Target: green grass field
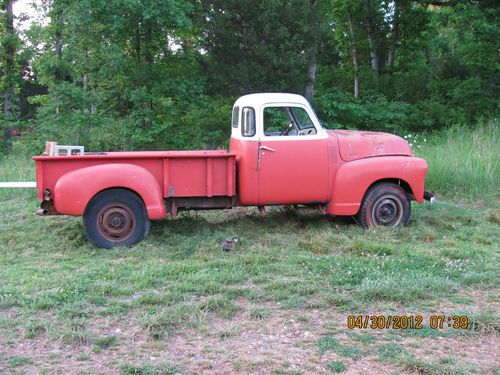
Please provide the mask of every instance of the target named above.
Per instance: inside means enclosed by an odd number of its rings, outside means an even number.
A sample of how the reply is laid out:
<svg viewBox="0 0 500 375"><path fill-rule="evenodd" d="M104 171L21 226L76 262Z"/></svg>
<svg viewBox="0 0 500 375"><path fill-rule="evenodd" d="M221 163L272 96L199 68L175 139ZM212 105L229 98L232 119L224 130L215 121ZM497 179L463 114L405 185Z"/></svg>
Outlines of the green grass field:
<svg viewBox="0 0 500 375"><path fill-rule="evenodd" d="M38 204L34 190L0 190L0 373L108 373L131 374L239 373L290 374L345 373L498 374L499 292L499 227L500 221L498 152L499 148L498 123L489 123L471 132L463 129L433 136L416 153L429 161L428 189L436 192L441 202L434 206L413 204L411 226L394 230L363 231L352 219L323 217L312 211L275 208L264 218L254 208L183 214L177 219L153 223L149 238L135 247L110 250L95 249L85 240L80 217L34 217ZM347 329L348 315L423 315L423 329ZM0 161L0 181L33 180L33 163L18 155ZM470 329L429 328L431 315L469 316ZM234 235L242 240L233 252L222 252L216 242Z"/></svg>

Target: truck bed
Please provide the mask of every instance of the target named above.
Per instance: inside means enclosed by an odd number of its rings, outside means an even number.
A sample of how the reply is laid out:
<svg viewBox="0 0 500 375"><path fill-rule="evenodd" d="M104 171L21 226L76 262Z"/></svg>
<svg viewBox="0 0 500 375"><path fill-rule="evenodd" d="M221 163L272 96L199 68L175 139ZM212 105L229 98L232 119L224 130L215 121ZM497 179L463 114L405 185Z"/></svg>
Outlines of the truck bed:
<svg viewBox="0 0 500 375"><path fill-rule="evenodd" d="M227 196L232 197L236 195L236 177L235 154L222 150L201 150L199 151L157 151L123 152L89 153L82 155L60 156L37 156L33 158L36 162L38 196L41 201L47 188L54 193L58 180L68 173L79 169L102 165L115 164L127 174L126 164L130 164L144 168L154 176L162 190L163 198L182 197L206 197ZM86 185L86 181L81 181L82 185ZM129 178L134 179L133 174Z"/></svg>

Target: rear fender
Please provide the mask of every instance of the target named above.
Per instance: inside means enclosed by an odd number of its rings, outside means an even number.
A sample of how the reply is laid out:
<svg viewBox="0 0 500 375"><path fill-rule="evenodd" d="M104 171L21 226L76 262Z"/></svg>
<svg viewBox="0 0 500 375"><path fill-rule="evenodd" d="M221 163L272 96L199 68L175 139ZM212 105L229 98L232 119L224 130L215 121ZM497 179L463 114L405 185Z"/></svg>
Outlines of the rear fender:
<svg viewBox="0 0 500 375"><path fill-rule="evenodd" d="M158 182L150 172L143 168L132 164L103 164L79 169L66 173L59 178L54 188L54 193L53 197L56 211L62 214L78 216L83 215L86 206L95 195L104 190L111 188L124 188L135 192L141 197L146 207L149 219L160 219L166 217L166 210L163 200L162 190Z"/></svg>
<svg viewBox="0 0 500 375"><path fill-rule="evenodd" d="M424 183L427 170L427 162L423 159L414 157L396 156L384 156L355 160L341 165L338 170L333 185L332 198L327 207L327 213L331 215L355 215L359 210L363 197L370 186L377 182L385 180L403 180L410 188L414 199L422 204L424 193Z"/></svg>

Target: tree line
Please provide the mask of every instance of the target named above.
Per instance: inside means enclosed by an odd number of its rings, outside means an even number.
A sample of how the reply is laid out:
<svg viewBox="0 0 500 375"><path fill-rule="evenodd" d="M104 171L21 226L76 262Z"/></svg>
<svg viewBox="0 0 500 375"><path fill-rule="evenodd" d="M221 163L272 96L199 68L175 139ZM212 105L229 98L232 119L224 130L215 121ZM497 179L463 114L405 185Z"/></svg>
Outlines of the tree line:
<svg viewBox="0 0 500 375"><path fill-rule="evenodd" d="M242 94L267 91L300 93L311 100L325 126L335 128L354 128L395 132L430 131L459 124L474 125L479 119L498 116L499 90L499 5L493 0L121 0L38 0L32 5L47 17L47 23L34 23L22 33L14 28L13 0L0 0L0 89L2 104L3 154L12 151L12 129L22 132L21 142L35 153L47 138L70 144L82 144L93 150L211 148L224 146L229 132L230 110L233 101Z"/></svg>

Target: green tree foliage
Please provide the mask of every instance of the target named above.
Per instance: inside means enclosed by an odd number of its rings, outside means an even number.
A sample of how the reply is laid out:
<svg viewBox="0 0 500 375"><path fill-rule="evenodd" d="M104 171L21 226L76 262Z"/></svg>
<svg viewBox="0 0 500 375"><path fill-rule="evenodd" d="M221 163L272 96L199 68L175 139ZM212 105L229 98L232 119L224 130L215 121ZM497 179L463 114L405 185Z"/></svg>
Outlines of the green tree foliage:
<svg viewBox="0 0 500 375"><path fill-rule="evenodd" d="M20 42L14 28L13 0L1 0L0 5L0 90L2 102L2 114L0 117L1 124L0 128L3 134L2 140L0 143L0 154L11 152L11 127L16 118L17 106L16 96L15 95L18 88L20 77L20 72L17 54Z"/></svg>
<svg viewBox="0 0 500 375"><path fill-rule="evenodd" d="M43 39L52 41L47 51L36 58L34 65L41 82L49 87L48 94L36 97L31 100L40 106L38 119L42 131L66 142L83 143L96 147L127 148L149 148L158 146L158 140L170 134L174 122L173 107L180 113L180 106L185 106L181 101L201 95L199 75L190 76L191 71L198 68L189 53L177 53L170 47L178 32L186 31L190 25L187 15L191 8L189 3L181 0L163 1L115 1L111 7L108 2L95 0L79 1L60 0L52 5L49 12L51 23L43 32ZM175 105L177 99L180 105Z"/></svg>
<svg viewBox="0 0 500 375"><path fill-rule="evenodd" d="M331 16L334 20L331 37L335 48L342 57L341 64L334 60L332 65L324 64L319 79L320 89L317 98L320 113L331 123L346 127L375 128L400 132L404 130L430 130L462 123L474 123L481 116L494 116L498 114L498 90L499 66L497 49L500 29L498 23L498 7L492 2L456 1L430 2L401 0L393 1L366 1L332 0ZM349 33L347 19L351 12L355 32L361 96L359 100L349 99L344 93L351 91L354 69L352 61L352 37ZM373 23L373 49L370 43L370 31L367 27L370 9ZM378 57L378 71L374 70L373 53Z"/></svg>
<svg viewBox="0 0 500 375"><path fill-rule="evenodd" d="M45 140L84 145L90 150L113 149L184 149L224 147L228 136L231 104L240 94L261 91L285 91L309 95L326 126L390 131L395 132L429 130L460 124L471 124L481 117L498 117L499 83L498 41L500 37L499 8L495 1L452 0L132 0L38 0L49 20L47 25L33 25L24 35L25 45L7 32L6 18L2 15L1 56L2 96L8 87L15 87L13 104L18 103L23 124L36 130L26 136L33 139L37 153ZM14 59L9 60L7 52L14 45Z"/></svg>
<svg viewBox="0 0 500 375"><path fill-rule="evenodd" d="M197 23L201 36L201 45L206 52L204 61L210 93L221 95L238 95L251 92L266 91L276 91L303 92L306 79L306 68L309 57L309 45L317 43L317 35L311 27L314 14L308 1L300 0L200 0L197 9Z"/></svg>
<svg viewBox="0 0 500 375"><path fill-rule="evenodd" d="M439 79L429 80L429 85L432 91L432 99L452 108L460 120L473 121L479 116L483 115L492 116L498 109L498 85L500 78L500 61L498 57L498 42L500 38L500 29L497 24L500 17L500 8L496 6L487 6L486 2L477 4L465 2L452 7L446 7L434 10L430 25L432 35L429 45L429 57L432 74Z"/></svg>

